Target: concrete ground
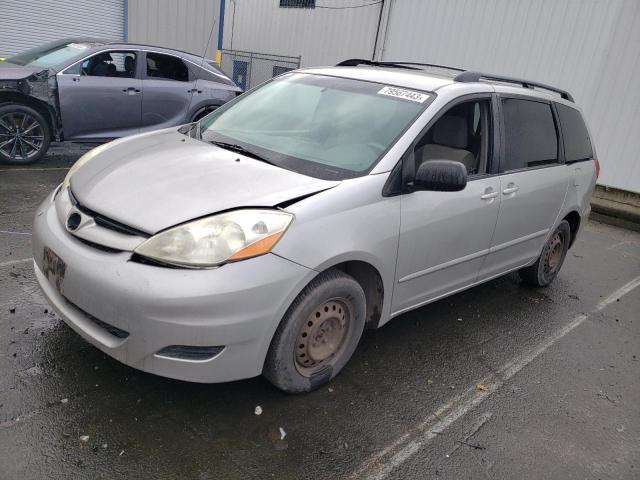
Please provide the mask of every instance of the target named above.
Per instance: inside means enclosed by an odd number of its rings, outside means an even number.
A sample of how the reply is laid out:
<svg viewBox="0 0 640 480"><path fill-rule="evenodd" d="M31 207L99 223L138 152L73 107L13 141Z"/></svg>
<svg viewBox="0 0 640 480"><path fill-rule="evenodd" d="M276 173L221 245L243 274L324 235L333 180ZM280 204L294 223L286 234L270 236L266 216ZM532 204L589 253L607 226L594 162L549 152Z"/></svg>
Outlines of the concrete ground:
<svg viewBox="0 0 640 480"><path fill-rule="evenodd" d="M217 385L191 384L152 376L119 364L83 341L52 313L35 283L30 257L30 234L33 211L44 196L62 180L69 165L87 148L79 146L58 147L41 163L28 168L0 166L0 479L77 478L235 479L424 478L464 479L468 478L631 479L640 477L640 234L590 222L570 252L556 283L544 290L524 286L515 275L509 275L399 317L378 331L367 331L351 363L329 386L308 395L291 396L281 393L262 378Z"/></svg>

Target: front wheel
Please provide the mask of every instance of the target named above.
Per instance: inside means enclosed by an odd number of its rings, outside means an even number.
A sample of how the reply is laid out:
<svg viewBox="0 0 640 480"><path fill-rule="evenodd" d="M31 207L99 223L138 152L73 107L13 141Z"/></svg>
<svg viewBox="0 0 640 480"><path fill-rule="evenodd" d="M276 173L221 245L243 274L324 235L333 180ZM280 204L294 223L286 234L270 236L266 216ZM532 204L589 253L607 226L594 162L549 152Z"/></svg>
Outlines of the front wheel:
<svg viewBox="0 0 640 480"><path fill-rule="evenodd" d="M280 389L289 393L309 392L325 384L338 374L351 357L359 341L365 325L366 303L364 291L358 282L350 276L338 270L330 270L317 276L299 295L288 310L278 328L270 346L263 371L264 376Z"/></svg>
<svg viewBox="0 0 640 480"><path fill-rule="evenodd" d="M539 257L533 265L519 270L519 275L525 282L538 287L546 287L554 280L562 265L566 256L569 246L571 235L569 223L565 220L563 220L546 242Z"/></svg>
<svg viewBox="0 0 640 480"><path fill-rule="evenodd" d="M26 164L36 162L44 156L49 146L51 135L45 119L38 111L26 105L10 104L5 104L0 107L0 160L6 163L17 164Z"/></svg>

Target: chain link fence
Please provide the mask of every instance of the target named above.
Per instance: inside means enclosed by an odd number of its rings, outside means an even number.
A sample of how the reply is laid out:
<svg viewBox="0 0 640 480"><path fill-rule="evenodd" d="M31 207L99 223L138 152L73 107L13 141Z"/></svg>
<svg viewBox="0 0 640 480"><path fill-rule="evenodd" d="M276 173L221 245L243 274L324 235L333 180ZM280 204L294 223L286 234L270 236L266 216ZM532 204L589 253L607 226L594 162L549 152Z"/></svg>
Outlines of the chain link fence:
<svg viewBox="0 0 640 480"><path fill-rule="evenodd" d="M244 90L247 90L285 72L299 68L301 63L301 56L287 56L235 50L230 50L222 49L221 68L234 82Z"/></svg>

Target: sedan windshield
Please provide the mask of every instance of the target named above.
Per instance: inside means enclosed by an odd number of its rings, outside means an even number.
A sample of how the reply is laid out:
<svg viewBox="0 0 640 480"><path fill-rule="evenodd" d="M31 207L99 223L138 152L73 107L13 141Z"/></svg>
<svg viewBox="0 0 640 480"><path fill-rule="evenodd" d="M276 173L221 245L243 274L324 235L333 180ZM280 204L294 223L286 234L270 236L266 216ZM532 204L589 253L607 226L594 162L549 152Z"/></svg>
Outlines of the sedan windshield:
<svg viewBox="0 0 640 480"><path fill-rule="evenodd" d="M67 42L61 43L58 41L30 49L7 59L8 62L24 66L30 66L47 68L55 66L65 62L81 54L90 48L97 45L97 43L89 42Z"/></svg>
<svg viewBox="0 0 640 480"><path fill-rule="evenodd" d="M343 179L365 175L428 104L431 95L422 92L394 87L372 82L318 75L295 73L280 77L220 108L201 121L200 134L204 141L238 145L273 164L304 174L327 179Z"/></svg>

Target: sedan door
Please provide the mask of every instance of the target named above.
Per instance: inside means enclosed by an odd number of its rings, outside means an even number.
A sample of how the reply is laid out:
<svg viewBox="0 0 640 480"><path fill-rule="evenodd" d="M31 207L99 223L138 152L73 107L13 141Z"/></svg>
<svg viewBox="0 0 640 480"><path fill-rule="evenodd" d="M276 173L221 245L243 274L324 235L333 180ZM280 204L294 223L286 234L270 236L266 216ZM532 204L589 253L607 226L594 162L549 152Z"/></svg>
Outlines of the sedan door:
<svg viewBox="0 0 640 480"><path fill-rule="evenodd" d="M120 51L101 52L78 62L56 75L57 80L64 138L68 140L115 138L137 133L140 126L142 97L141 92L141 81L137 72L139 52L130 50Z"/></svg>
<svg viewBox="0 0 640 480"><path fill-rule="evenodd" d="M146 51L143 78L142 113L142 131L158 129L179 125L190 121L187 117L188 108L196 89L196 80L195 76L188 67L186 62L179 57L167 54Z"/></svg>
<svg viewBox="0 0 640 480"><path fill-rule="evenodd" d="M494 162L491 145L494 139L490 97L481 97L456 104L440 117L417 142L414 151L416 162L440 159L460 161L467 167L469 178L465 189L457 192L419 191L403 195L401 202L401 224L395 284L392 303L393 314L397 314L467 287L474 283L490 246L496 223L500 204L500 179L490 174Z"/></svg>
<svg viewBox="0 0 640 480"><path fill-rule="evenodd" d="M480 274L481 281L524 266L534 260L539 254L545 241L556 221L565 199L569 180L568 170L561 160L558 129L553 109L549 102L520 97L502 97L500 103L502 112L503 152L500 168L500 190L501 204L499 217L490 251Z"/></svg>

